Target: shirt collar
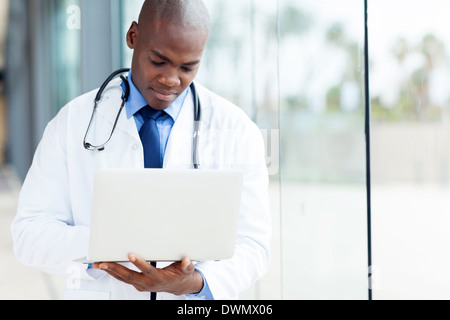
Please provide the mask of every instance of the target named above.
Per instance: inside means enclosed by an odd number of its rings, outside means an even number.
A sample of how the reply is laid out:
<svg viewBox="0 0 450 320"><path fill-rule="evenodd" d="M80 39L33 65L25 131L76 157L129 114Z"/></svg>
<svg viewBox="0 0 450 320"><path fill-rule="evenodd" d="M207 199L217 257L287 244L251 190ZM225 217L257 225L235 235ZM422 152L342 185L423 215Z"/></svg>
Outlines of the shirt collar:
<svg viewBox="0 0 450 320"><path fill-rule="evenodd" d="M128 76L128 81L130 88L130 93L129 98L126 104L126 108L127 118L130 119L139 111L144 107L148 105L145 99L138 89L134 84L132 80L132 74L131 69ZM188 88L166 109L164 111L175 121L177 120L189 91L189 88ZM124 87L123 83L121 87Z"/></svg>

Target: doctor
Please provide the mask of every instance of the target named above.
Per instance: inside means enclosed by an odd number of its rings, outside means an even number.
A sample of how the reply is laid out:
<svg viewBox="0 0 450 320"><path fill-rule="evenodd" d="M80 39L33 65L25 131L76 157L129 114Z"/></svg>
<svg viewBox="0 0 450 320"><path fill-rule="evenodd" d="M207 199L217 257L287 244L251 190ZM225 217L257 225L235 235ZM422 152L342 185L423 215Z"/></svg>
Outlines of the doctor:
<svg viewBox="0 0 450 320"><path fill-rule="evenodd" d="M113 138L103 152L86 151L82 143L91 114L96 91L90 92L68 103L47 127L21 191L17 215L11 227L17 259L24 264L47 272L68 277L64 299L149 299L154 297L150 292L157 293L157 299L235 299L264 275L268 267L270 255L271 222L268 207L268 176L265 161L263 140L260 131L242 110L196 83L196 87L202 106L202 133L199 147L202 169L238 169L244 171L244 183L240 216L234 258L223 261L205 261L194 264L187 257L182 261L170 264L159 263L156 267L131 254L126 264L102 263L87 267L72 261L87 254L94 178L96 171L103 168L144 168L145 152L140 133L145 121L138 111L147 106L165 113L157 122L160 137L163 167L167 169L192 169L194 120L194 106L190 85L197 74L209 34L209 18L207 10L201 0L146 0L142 9L138 23L134 22L127 33L127 45L134 50L131 72L128 76L131 92L125 111L120 116ZM113 80L104 93L89 137L93 143L106 140L115 121L123 93L121 80ZM122 201L137 201L135 198Z"/></svg>

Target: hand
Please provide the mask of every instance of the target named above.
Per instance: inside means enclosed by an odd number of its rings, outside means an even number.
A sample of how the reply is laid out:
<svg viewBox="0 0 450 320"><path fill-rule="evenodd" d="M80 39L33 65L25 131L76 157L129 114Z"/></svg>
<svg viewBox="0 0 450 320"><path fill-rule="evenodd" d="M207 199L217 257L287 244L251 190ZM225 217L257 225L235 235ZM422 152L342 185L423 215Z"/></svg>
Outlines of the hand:
<svg viewBox="0 0 450 320"><path fill-rule="evenodd" d="M200 292L203 287L203 278L195 269L190 259L186 258L163 269L157 269L144 260L134 255L130 255L129 260L142 272L136 272L116 263L95 263L92 268L103 270L118 280L133 286L140 292L167 292L175 295L194 294Z"/></svg>

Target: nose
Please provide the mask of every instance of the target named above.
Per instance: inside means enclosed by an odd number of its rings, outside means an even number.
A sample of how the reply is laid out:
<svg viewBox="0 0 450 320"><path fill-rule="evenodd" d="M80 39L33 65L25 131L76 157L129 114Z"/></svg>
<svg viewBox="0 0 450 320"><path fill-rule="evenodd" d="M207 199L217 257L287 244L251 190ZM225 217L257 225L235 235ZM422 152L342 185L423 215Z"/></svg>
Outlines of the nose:
<svg viewBox="0 0 450 320"><path fill-rule="evenodd" d="M181 81L176 71L169 69L171 70L167 70L163 75L162 73L158 80L161 84L162 84L168 87L175 87L181 85Z"/></svg>

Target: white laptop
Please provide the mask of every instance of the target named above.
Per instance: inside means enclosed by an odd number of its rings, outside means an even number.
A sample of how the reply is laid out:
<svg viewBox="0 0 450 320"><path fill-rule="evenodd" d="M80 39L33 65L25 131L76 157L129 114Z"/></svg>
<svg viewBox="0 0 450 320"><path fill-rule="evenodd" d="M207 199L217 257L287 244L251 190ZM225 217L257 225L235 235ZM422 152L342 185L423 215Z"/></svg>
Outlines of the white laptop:
<svg viewBox="0 0 450 320"><path fill-rule="evenodd" d="M101 170L95 176L90 243L88 257L78 260L84 263L103 262L128 262L128 255L133 253L148 261L160 262L165 261L181 261L185 256L194 261L217 260L229 259L233 256L241 201L243 174L237 171L207 170L119 170Z"/></svg>

